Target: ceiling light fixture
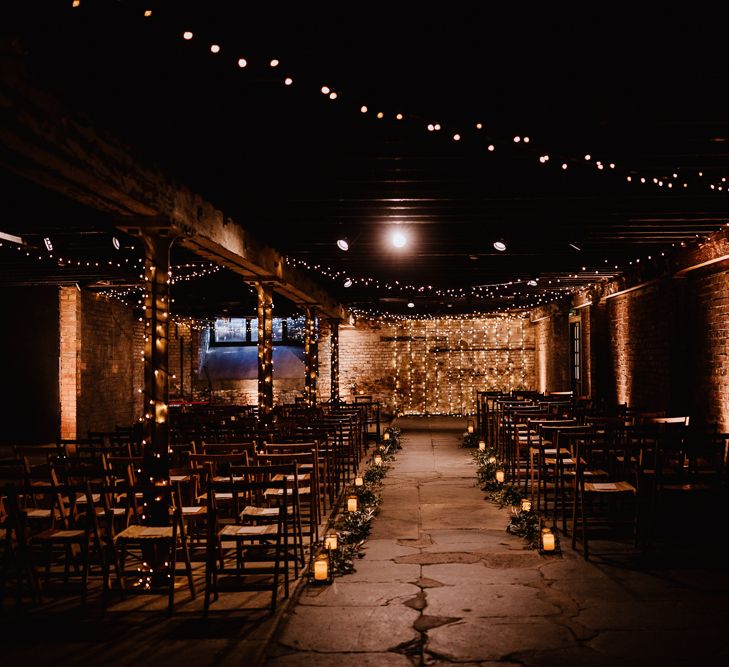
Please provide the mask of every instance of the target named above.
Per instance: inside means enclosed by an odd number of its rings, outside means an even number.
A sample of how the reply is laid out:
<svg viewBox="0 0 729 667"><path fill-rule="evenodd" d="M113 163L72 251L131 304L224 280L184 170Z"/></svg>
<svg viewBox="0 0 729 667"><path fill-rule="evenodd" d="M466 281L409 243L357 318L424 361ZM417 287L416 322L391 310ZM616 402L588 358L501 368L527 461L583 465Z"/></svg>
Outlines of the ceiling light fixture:
<svg viewBox="0 0 729 667"><path fill-rule="evenodd" d="M343 251L348 251L349 249L349 240L345 237L344 237L337 240L336 244L339 249Z"/></svg>
<svg viewBox="0 0 729 667"><path fill-rule="evenodd" d="M527 285L532 287L536 287L538 284L536 279L533 278L527 281Z"/></svg>
<svg viewBox="0 0 729 667"><path fill-rule="evenodd" d="M353 283L352 279L348 277L348 278L345 279L343 285L346 289L347 288L351 287Z"/></svg>
<svg viewBox="0 0 729 667"><path fill-rule="evenodd" d="M52 252L53 250L53 246L50 238L46 236L43 240L47 251Z"/></svg>
<svg viewBox="0 0 729 667"><path fill-rule="evenodd" d="M407 304L408 309L409 308L413 308L415 307L415 303L413 301L409 301Z"/></svg>
<svg viewBox="0 0 729 667"><path fill-rule="evenodd" d="M112 237L112 242L113 246L116 250L120 250L121 245L119 239L116 237Z"/></svg>
<svg viewBox="0 0 729 667"><path fill-rule="evenodd" d="M581 251L581 248L575 244L571 242L568 245L577 251Z"/></svg>
<svg viewBox="0 0 729 667"><path fill-rule="evenodd" d="M495 241L494 240L493 246L497 251L502 252L506 251L507 247L506 243L503 239L499 239Z"/></svg>
<svg viewBox="0 0 729 667"><path fill-rule="evenodd" d="M398 230L394 230L391 235L390 240L393 247L400 249L407 245L407 237L404 232Z"/></svg>

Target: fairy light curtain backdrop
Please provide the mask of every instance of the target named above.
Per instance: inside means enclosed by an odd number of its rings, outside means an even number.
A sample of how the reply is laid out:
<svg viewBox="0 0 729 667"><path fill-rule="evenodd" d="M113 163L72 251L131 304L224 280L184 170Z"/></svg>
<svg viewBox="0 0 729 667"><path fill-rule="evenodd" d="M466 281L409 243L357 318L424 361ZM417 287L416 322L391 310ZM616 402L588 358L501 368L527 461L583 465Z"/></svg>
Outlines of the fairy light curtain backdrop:
<svg viewBox="0 0 729 667"><path fill-rule="evenodd" d="M482 390L501 390L534 389L536 384L535 365L535 328L527 317L497 316L499 317L410 319L392 322L382 321L340 327L340 395L347 400L359 395L370 395L381 402L384 409L398 415L439 414L470 414L476 411L476 392ZM320 329L320 399L329 387L329 353L326 323Z"/></svg>

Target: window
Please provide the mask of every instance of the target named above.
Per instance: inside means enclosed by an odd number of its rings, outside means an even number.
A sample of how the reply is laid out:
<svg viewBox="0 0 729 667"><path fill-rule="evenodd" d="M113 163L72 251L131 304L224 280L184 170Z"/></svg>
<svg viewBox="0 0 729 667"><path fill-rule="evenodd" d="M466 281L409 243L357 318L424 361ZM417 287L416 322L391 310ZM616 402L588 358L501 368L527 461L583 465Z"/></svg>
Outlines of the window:
<svg viewBox="0 0 729 667"><path fill-rule="evenodd" d="M258 340L258 318L217 318L211 330L210 346L232 346L255 345ZM274 343L281 345L304 345L305 317L296 317L294 318L273 318L272 325L272 338Z"/></svg>
<svg viewBox="0 0 729 667"><path fill-rule="evenodd" d="M581 326L579 322L572 322L570 326L571 378L571 387L576 395L581 395Z"/></svg>

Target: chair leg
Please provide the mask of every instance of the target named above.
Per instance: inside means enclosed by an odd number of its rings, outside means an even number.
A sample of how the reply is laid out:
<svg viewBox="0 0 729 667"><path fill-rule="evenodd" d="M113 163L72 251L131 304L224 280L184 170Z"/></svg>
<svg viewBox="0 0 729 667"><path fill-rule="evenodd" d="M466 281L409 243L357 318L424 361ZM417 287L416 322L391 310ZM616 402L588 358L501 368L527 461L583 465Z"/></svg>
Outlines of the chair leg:
<svg viewBox="0 0 729 667"><path fill-rule="evenodd" d="M182 520L180 520L180 539L186 570L191 597L194 600L196 596L191 565L190 555Z"/></svg>
<svg viewBox="0 0 729 667"><path fill-rule="evenodd" d="M86 607L90 564L90 548L88 542L81 545L83 566L82 590L81 599L82 607Z"/></svg>
<svg viewBox="0 0 729 667"><path fill-rule="evenodd" d="M169 581L168 616L171 616L174 606L175 572L176 574L176 544L173 540L170 544L170 552L169 571L168 573Z"/></svg>

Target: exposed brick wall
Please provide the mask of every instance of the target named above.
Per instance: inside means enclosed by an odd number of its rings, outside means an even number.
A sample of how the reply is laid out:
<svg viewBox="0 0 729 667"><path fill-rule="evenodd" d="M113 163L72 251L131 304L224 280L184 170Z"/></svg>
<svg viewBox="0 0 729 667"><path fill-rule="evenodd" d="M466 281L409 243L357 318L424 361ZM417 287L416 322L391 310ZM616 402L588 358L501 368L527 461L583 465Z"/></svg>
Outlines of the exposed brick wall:
<svg viewBox="0 0 729 667"><path fill-rule="evenodd" d="M687 289L687 301L690 325L688 332L691 344L689 384L691 411L696 418L707 423L717 423L722 433L729 430L729 272L725 270L689 278Z"/></svg>
<svg viewBox="0 0 729 667"><path fill-rule="evenodd" d="M60 313L60 382L62 424L60 436L65 437L85 437L89 430L112 430L117 425L130 425L141 415L143 398L139 391L143 386L143 327L131 307L86 291L80 292L75 287L60 289L59 297Z"/></svg>
<svg viewBox="0 0 729 667"><path fill-rule="evenodd" d="M395 326L372 323L340 328L340 396L348 401L354 392L369 394L381 402L384 410L394 413L470 413L475 411L475 390L533 388L535 383L534 356L534 329L526 319L495 318L417 321L408 320ZM319 400L328 400L330 388L330 353L328 329L325 322L320 325L320 363Z"/></svg>
<svg viewBox="0 0 729 667"><path fill-rule="evenodd" d="M193 395L193 385L196 381L199 347L199 332L186 323L177 323L173 321L170 325L170 330L168 350L168 364L170 377L169 386L170 399L190 400Z"/></svg>
<svg viewBox="0 0 729 667"><path fill-rule="evenodd" d="M64 439L73 439L77 437L77 399L80 377L77 373L79 365L79 360L81 341L81 293L74 287L62 287L59 291L60 351L59 364L59 382L61 423L60 430L60 437Z"/></svg>
<svg viewBox="0 0 729 667"><path fill-rule="evenodd" d="M570 362L569 313L565 310L554 313L547 317L543 317L534 323L535 332L536 372L535 384L538 391L542 392L570 390Z"/></svg>
<svg viewBox="0 0 729 667"><path fill-rule="evenodd" d="M216 381L213 386L212 401L219 404L229 403L253 405L257 404L258 394L257 379L243 379L245 380ZM294 403L297 397L301 397L304 387L304 379L288 378L282 378L276 379L274 375L273 390L274 405L286 403Z"/></svg>
<svg viewBox="0 0 729 667"><path fill-rule="evenodd" d="M647 411L670 410L672 399L671 345L675 292L669 278L609 299L607 303L607 324L611 364L608 382L618 403L626 403L633 408Z"/></svg>
<svg viewBox="0 0 729 667"><path fill-rule="evenodd" d="M340 367L340 399L351 400L354 394L372 395L374 401L380 401L382 408L392 413L394 409L393 394L395 387L392 345L387 343L385 339L395 336L395 327L373 322L368 325L358 324L356 328L349 326L340 326L339 333ZM325 320L319 320L319 363L318 396L320 401L327 401L330 397L331 379L330 368L331 354L329 325Z"/></svg>
<svg viewBox="0 0 729 667"><path fill-rule="evenodd" d="M83 291L81 295L81 341L79 361L79 384L77 396L77 433L79 437L85 436L88 430L113 430L115 425L130 425L141 415L142 396L137 390L143 386L143 376L135 377L136 364L135 357L140 360L143 347L142 328L135 326L135 315L133 310L124 304Z"/></svg>

